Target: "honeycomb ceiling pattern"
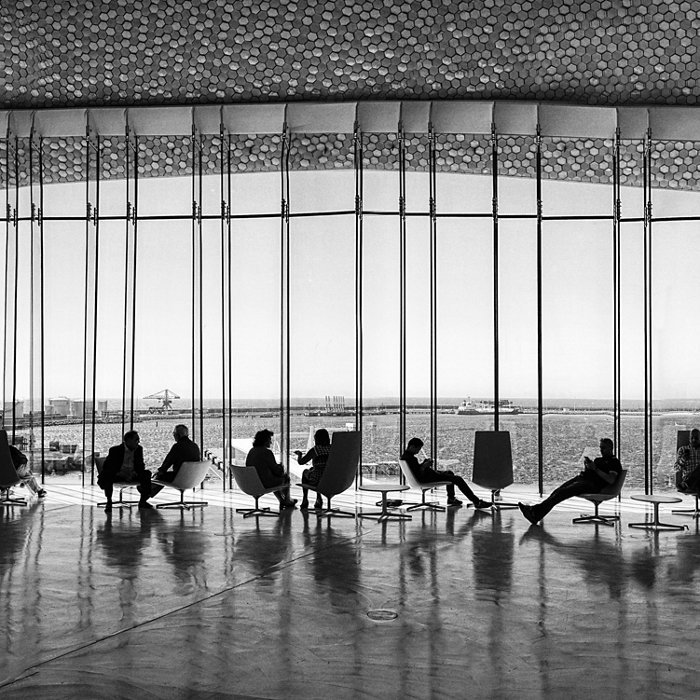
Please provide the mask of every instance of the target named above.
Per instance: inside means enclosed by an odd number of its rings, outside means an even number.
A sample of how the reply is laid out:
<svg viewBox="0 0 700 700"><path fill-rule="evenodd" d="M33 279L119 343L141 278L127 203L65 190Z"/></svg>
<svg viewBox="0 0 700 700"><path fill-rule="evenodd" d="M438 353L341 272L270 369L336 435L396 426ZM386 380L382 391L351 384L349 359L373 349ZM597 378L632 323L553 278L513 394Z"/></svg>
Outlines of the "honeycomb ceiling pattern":
<svg viewBox="0 0 700 700"><path fill-rule="evenodd" d="M511 2L488 0L481 2L401 2L381 0L283 2L279 0L180 0L141 2L127 1L66 3L41 0L2 1L0 84L2 109L262 102L385 99L498 99L550 101L598 105L698 104L700 4L689 2L652 3L648 0L610 0L599 2ZM598 182L611 182L610 145L582 139L544 142L543 177ZM656 143L653 155L656 186L697 189L698 143ZM352 167L352 138L344 134L296 136L291 168ZM191 139L165 137L141 139L142 176L172 176L191 172ZM466 136L439 137L438 169L451 172L490 172L490 148L483 138ZM82 139L51 139L44 144L45 181L82 179L85 147ZM232 146L232 171L243 172L280 168L279 137L236 137ZM533 176L535 147L531 139L501 138L501 173L515 176ZM384 135L366 135L364 167L396 169L396 144ZM101 170L103 177L124 177L120 139L106 139ZM638 145L623 149L622 184L639 184ZM217 143L204 144L203 172L218 172L220 161ZM427 149L416 142L407 164L410 169L427 169ZM21 144L17 152L26 159L27 147ZM27 181L26 168L22 168L21 184Z"/></svg>

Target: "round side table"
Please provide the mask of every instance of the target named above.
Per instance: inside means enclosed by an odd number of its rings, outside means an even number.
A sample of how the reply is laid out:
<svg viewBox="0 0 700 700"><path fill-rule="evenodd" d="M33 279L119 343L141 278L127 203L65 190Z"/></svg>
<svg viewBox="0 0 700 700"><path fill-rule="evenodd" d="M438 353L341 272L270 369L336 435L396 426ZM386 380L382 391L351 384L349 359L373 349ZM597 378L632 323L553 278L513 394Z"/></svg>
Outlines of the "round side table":
<svg viewBox="0 0 700 700"><path fill-rule="evenodd" d="M659 522L659 508L660 504L669 504L682 502L682 498L671 496L638 494L636 495L631 495L631 499L652 504L654 509L654 517L653 522L649 523L645 522L633 523L628 524L630 528L645 529L659 531L672 531L688 529L687 525L678 525Z"/></svg>
<svg viewBox="0 0 700 700"><path fill-rule="evenodd" d="M359 486L360 490L373 493L381 493L381 504L382 508L380 512L364 513L359 513L359 517L376 519L380 522L384 522L390 520L411 520L412 516L404 513L390 512L388 508L387 494L391 492L396 492L409 490L409 486L405 484L393 483L377 483L373 484L366 484Z"/></svg>

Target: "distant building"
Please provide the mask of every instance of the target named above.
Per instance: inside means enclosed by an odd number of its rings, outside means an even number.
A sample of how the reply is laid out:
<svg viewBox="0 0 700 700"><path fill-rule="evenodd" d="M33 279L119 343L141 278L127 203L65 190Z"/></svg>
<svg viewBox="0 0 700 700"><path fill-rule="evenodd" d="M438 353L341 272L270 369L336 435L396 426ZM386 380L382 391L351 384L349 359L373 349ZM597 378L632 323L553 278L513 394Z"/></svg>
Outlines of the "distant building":
<svg viewBox="0 0 700 700"><path fill-rule="evenodd" d="M19 417L23 416L24 412L24 401L16 401L14 405L15 407L15 416ZM10 416L12 413L12 402L5 402L3 408L3 412L4 416Z"/></svg>

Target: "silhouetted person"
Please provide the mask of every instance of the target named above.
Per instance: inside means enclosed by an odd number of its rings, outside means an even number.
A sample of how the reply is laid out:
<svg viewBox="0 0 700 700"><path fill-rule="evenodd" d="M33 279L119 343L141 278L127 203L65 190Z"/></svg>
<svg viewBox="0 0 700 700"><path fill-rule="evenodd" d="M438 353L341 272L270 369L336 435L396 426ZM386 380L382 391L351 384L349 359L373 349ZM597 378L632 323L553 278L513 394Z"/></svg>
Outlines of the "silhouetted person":
<svg viewBox="0 0 700 700"><path fill-rule="evenodd" d="M161 481L172 482L177 474L181 466L185 462L196 462L200 461L200 450L197 444L192 441L189 437L189 432L187 426L178 423L173 430L173 435L175 442L157 471L156 478Z"/></svg>
<svg viewBox="0 0 700 700"><path fill-rule="evenodd" d="M46 492L38 483L32 472L26 456L18 449L8 441L9 452L18 477L22 480L22 484L31 492L41 498L46 497Z"/></svg>
<svg viewBox="0 0 700 700"><path fill-rule="evenodd" d="M273 432L269 430L264 429L256 432L252 448L248 453L246 460L246 465L255 468L263 485L267 488L285 484L287 488L274 492L282 508L294 508L297 501L289 497L289 488L290 480L282 465L278 464L271 449Z"/></svg>
<svg viewBox="0 0 700 700"><path fill-rule="evenodd" d="M676 472L676 485L679 490L685 492L691 492L695 493L700 487L700 430L696 429L691 430L690 437L690 444L682 446L678 448L675 466Z"/></svg>
<svg viewBox="0 0 700 700"><path fill-rule="evenodd" d="M303 456L300 450L295 451L298 463L303 465L311 461L312 467L303 471L301 484L303 491L303 497L300 509L308 509L308 489L304 488L304 484L308 484L312 486L317 486L323 474L331 449L331 441L329 433L326 429L318 429L314 435L314 446ZM315 504L315 509L321 509L323 506L321 495L317 493Z"/></svg>
<svg viewBox="0 0 700 700"><path fill-rule="evenodd" d="M614 483L621 471L621 465L619 461L614 455L614 442L608 438L601 438L600 443L601 456L592 461L588 457L584 457L585 466L583 471L557 488L542 502L533 506L523 504L519 502L518 506L523 515L534 525L547 515L555 505L567 499L587 493L599 493L604 487Z"/></svg>
<svg viewBox="0 0 700 700"><path fill-rule="evenodd" d="M122 444L110 447L97 481L98 485L104 490L107 501L105 512L110 512L112 508L113 487L115 482L132 483L138 484L137 489L140 494L139 508L148 509L153 507L147 502L151 495L151 472L145 469L143 453L138 432L130 430L124 433Z"/></svg>
<svg viewBox="0 0 700 700"><path fill-rule="evenodd" d="M432 468L432 459L426 459L419 463L416 456L423 447L424 443L418 437L414 437L409 440L405 451L401 457L408 465L416 480L423 484L444 481L450 482L447 486L448 506L459 507L463 503L455 497L455 485L469 499L476 508L491 508L491 503L482 500L474 493L461 476L456 475L451 471L436 470Z"/></svg>

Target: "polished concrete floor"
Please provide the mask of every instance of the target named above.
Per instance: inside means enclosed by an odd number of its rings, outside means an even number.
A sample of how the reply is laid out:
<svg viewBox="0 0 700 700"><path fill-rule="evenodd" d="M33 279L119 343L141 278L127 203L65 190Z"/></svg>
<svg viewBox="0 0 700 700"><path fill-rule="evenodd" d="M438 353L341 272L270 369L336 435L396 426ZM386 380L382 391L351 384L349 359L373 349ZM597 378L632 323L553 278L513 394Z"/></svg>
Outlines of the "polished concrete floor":
<svg viewBox="0 0 700 700"><path fill-rule="evenodd" d="M600 512L622 511L622 524L614 527L571 524L571 519L589 505L575 500L555 509L542 526L530 526L516 510L487 513L464 509L442 513L415 513L412 521L381 523L365 519L323 519L295 510L275 518L243 519L233 508L251 504L247 496L204 489L210 506L196 511L115 511L109 516L94 505L99 493L67 486L51 489L46 500L23 508L0 507L0 698L9 698L644 698L697 698L700 640L700 532L696 521L662 509L662 519L690 525L688 531L655 533L629 529L627 523L651 517L642 503L605 504ZM354 493L336 499L340 505L374 509ZM514 495L535 501L535 494L519 494Z"/></svg>

